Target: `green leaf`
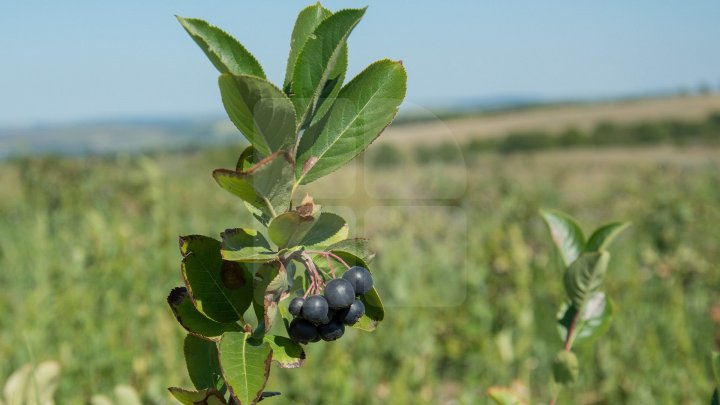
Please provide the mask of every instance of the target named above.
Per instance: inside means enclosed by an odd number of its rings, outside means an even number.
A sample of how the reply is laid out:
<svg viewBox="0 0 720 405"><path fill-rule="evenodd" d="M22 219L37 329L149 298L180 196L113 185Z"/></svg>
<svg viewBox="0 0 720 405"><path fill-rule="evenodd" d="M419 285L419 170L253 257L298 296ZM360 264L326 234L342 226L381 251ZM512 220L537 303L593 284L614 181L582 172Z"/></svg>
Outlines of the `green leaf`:
<svg viewBox="0 0 720 405"><path fill-rule="evenodd" d="M714 351L711 353L712 359L712 366L715 379L716 383L716 386L720 387L720 352Z"/></svg>
<svg viewBox="0 0 720 405"><path fill-rule="evenodd" d="M272 242L282 248L300 246L317 248L321 248L343 240L347 238L349 233L349 229L345 220L341 217L332 213L321 213L317 217L311 216L302 216L298 213L294 211L290 211L278 216L271 221L268 228L268 234Z"/></svg>
<svg viewBox="0 0 720 405"><path fill-rule="evenodd" d="M282 368L298 368L304 363L306 356L304 351L301 345L292 341L288 338L283 336L269 335L265 335L263 339L270 344L273 352L273 360Z"/></svg>
<svg viewBox="0 0 720 405"><path fill-rule="evenodd" d="M270 330L273 322L278 310L278 305L281 299L287 296L290 283L286 268L279 261L267 263L260 268L256 274L254 282L254 292L253 305L258 321L262 321L262 331L266 332Z"/></svg>
<svg viewBox="0 0 720 405"><path fill-rule="evenodd" d="M720 395L718 391L718 388L716 388L713 392L713 394L711 400L711 405L720 405Z"/></svg>
<svg viewBox="0 0 720 405"><path fill-rule="evenodd" d="M275 217L277 212L284 212L290 204L292 187L294 182L293 167L289 156L283 153L275 153L259 162L249 169L242 172L224 169L216 169L213 173L213 177L222 188L239 197L271 218Z"/></svg>
<svg viewBox="0 0 720 405"><path fill-rule="evenodd" d="M222 379L216 343L199 338L188 333L184 341L184 352L187 369L191 380L196 389L216 388Z"/></svg>
<svg viewBox="0 0 720 405"><path fill-rule="evenodd" d="M354 238L350 239L346 239L328 246L325 249L326 251L336 253L336 254L341 252L348 253L362 259L366 264L370 264L375 255L369 248L369 240L366 238Z"/></svg>
<svg viewBox="0 0 720 405"><path fill-rule="evenodd" d="M556 383L563 385L569 385L575 382L579 374L579 364L576 356L573 352L565 350L558 352L552 363L553 376Z"/></svg>
<svg viewBox="0 0 720 405"><path fill-rule="evenodd" d="M218 322L224 323L242 320L242 315L250 305L252 298L252 285L247 277L246 269L237 263L222 260L220 253L221 242L208 237L197 235L180 237L180 249L183 257L181 267L183 277L188 291L197 309L205 315Z"/></svg>
<svg viewBox="0 0 720 405"><path fill-rule="evenodd" d="M352 327L369 332L375 331L380 323L384 318L384 307L380 297L375 287L373 289L360 297L361 300L365 306L365 315Z"/></svg>
<svg viewBox="0 0 720 405"><path fill-rule="evenodd" d="M407 76L401 63L388 60L382 60L372 64L341 89L336 100L323 120L305 130L299 145L296 172L299 181L304 184L311 182L343 166L365 149L393 120L405 95ZM312 158L317 160L307 173L303 173L306 162Z"/></svg>
<svg viewBox="0 0 720 405"><path fill-rule="evenodd" d="M282 91L266 80L257 76L222 74L219 78L219 83L223 104L231 120L253 146L261 156L267 156L274 152L289 149L295 144L296 122L295 113L292 102Z"/></svg>
<svg viewBox="0 0 720 405"><path fill-rule="evenodd" d="M550 230L553 241L557 247L566 266L570 266L585 249L585 242L582 230L573 218L557 210L541 210L540 213L545 221Z"/></svg>
<svg viewBox="0 0 720 405"><path fill-rule="evenodd" d="M223 333L227 331L241 331L242 329L236 322L221 323L217 322L207 317L196 309L185 287L179 287L172 290L167 299L168 303L181 326L191 333L210 340L218 340Z"/></svg>
<svg viewBox="0 0 720 405"><path fill-rule="evenodd" d="M364 14L366 9L346 9L333 14L320 23L307 40L298 56L293 72L292 87L292 98L298 120L298 125L302 125L313 113L316 104L325 90L326 84L331 75L335 70L335 65L341 57L348 37L353 29L357 25Z"/></svg>
<svg viewBox="0 0 720 405"><path fill-rule="evenodd" d="M285 78L283 87L289 94L291 87L294 70L298 56L309 37L321 22L332 14L329 10L324 8L319 2L307 7L300 12L298 16L291 36L290 53L288 59Z"/></svg>
<svg viewBox="0 0 720 405"><path fill-rule="evenodd" d="M254 56L234 38L219 28L211 25L205 21L199 19L187 18L176 16L177 19L192 38L204 52L220 73L228 73L237 75L244 74L252 75L264 78L265 76L262 68Z"/></svg>
<svg viewBox="0 0 720 405"><path fill-rule="evenodd" d="M247 228L235 228L233 229L227 229L221 233L222 243L221 254L224 260L242 262L265 262L277 260L277 253L272 250L269 243L262 234L255 230Z"/></svg>
<svg viewBox="0 0 720 405"><path fill-rule="evenodd" d="M585 251L592 252L606 250L611 242L631 224L627 222L621 223L612 223L599 228L589 237Z"/></svg>
<svg viewBox="0 0 720 405"><path fill-rule="evenodd" d="M592 341L607 331L610 325L613 313L613 308L612 301L607 298L605 294L601 292L597 292L588 299L580 315L577 308L574 305L564 304L558 314L558 329L563 341L567 340L567 334L572 326L574 332L570 338L570 345L576 343L578 344Z"/></svg>
<svg viewBox="0 0 720 405"><path fill-rule="evenodd" d="M236 172L242 172L246 171L263 159L260 158L252 145L248 145L240 155L236 164ZM242 201L250 212L259 222L267 227L271 217L261 209L252 205L246 201Z"/></svg>
<svg viewBox="0 0 720 405"><path fill-rule="evenodd" d="M224 334L219 344L219 357L225 380L233 398L242 405L255 404L260 399L268 378L272 357L272 349L266 341L255 342L249 333L228 332Z"/></svg>
<svg viewBox="0 0 720 405"><path fill-rule="evenodd" d="M310 122L305 124L308 126L314 125L318 123L323 119L334 103L342 88L347 70L348 62L348 50L346 44L342 49L340 54L331 72L319 97Z"/></svg>
<svg viewBox="0 0 720 405"><path fill-rule="evenodd" d="M586 303L594 294L598 292L603 282L610 256L607 252L595 252L591 253L584 253L574 262L570 266L565 273L564 280L565 289L571 303L580 311L582 311Z"/></svg>
<svg viewBox="0 0 720 405"><path fill-rule="evenodd" d="M214 389L205 389L197 391L174 387L167 389L179 402L185 405L194 405L198 404L209 405L228 405L221 393Z"/></svg>
<svg viewBox="0 0 720 405"><path fill-rule="evenodd" d="M488 395L495 404L500 405L522 405L526 404L526 402L519 393L509 388L501 387L492 387L488 389Z"/></svg>

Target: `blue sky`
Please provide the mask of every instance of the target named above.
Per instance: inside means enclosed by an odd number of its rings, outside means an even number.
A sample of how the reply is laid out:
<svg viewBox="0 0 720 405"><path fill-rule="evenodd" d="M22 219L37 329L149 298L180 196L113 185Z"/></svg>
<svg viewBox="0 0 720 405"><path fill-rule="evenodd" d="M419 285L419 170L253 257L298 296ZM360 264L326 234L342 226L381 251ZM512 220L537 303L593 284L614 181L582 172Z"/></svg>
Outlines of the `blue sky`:
<svg viewBox="0 0 720 405"><path fill-rule="evenodd" d="M702 82L720 85L720 0L677 1L613 0L594 2L572 0L502 1L349 0L323 2L330 9L369 5L367 14L350 39L350 76L378 58L402 59L409 72L408 105L429 107L462 100L504 95L526 95L552 98L599 97L695 86ZM311 2L258 0L209 1L131 0L120 2L22 0L0 4L0 126L130 117L215 115L223 112L216 84L217 73L172 16L177 15L203 18L229 31L257 56L271 80L282 82L290 34L297 11Z"/></svg>

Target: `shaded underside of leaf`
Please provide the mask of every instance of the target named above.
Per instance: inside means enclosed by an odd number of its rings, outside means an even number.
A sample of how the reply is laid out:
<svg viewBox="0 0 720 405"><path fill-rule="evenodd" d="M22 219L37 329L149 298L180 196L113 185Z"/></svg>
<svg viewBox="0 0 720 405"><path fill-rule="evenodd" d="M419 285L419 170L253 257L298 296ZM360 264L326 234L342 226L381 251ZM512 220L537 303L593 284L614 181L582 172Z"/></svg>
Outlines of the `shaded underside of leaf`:
<svg viewBox="0 0 720 405"><path fill-rule="evenodd" d="M199 311L195 307L185 287L179 287L172 290L167 300L170 307L181 326L191 333L211 340L218 340L223 333L227 331L240 331L242 328L235 322L222 323L214 321L203 314Z"/></svg>
<svg viewBox="0 0 720 405"><path fill-rule="evenodd" d="M184 341L184 353L187 369L191 380L195 388L199 390L218 387L218 381L222 380L222 376L220 368L216 343L199 338L188 333Z"/></svg>
<svg viewBox="0 0 720 405"><path fill-rule="evenodd" d="M249 169L242 171L223 169L216 169L213 173L213 177L222 188L237 196L270 218L275 217L277 212L284 212L289 206L291 199L291 193L294 181L293 166L291 158L285 153L278 152L257 163Z"/></svg>

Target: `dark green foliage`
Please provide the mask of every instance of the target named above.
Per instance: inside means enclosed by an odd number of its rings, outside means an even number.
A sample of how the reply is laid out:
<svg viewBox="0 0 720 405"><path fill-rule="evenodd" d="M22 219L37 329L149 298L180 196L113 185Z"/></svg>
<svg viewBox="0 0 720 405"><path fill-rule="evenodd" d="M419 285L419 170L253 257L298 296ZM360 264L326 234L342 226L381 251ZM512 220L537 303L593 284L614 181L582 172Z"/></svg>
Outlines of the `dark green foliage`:
<svg viewBox="0 0 720 405"><path fill-rule="evenodd" d="M306 357L299 343L336 340L344 334L344 322L372 331L385 314L367 269L364 278L356 280L369 307L357 300L353 284L342 278L335 278L335 270L320 271L312 256L338 261L337 268L349 267L343 256L353 264L364 260L350 258L357 252L365 257L367 249L360 239L348 240L348 222L336 214L322 212L309 195L293 208L293 197L299 186L318 179L343 166L364 150L393 120L406 93L406 74L402 63L385 59L374 63L344 85L348 57L347 38L364 14L366 9L348 9L332 13L318 3L300 11L293 33L283 89L266 80L261 66L248 50L224 31L198 19L177 18L221 74L218 81L223 104L231 120L249 143L232 169L216 169L212 174L219 186L241 199L250 213L268 230L264 233L248 228L230 228L221 233L222 241L198 235L181 237L182 273L187 289L175 289L167 300L180 323L189 333L185 347L188 371L197 390L228 387L230 403L253 404L265 398L263 391L269 376L271 359L284 368L300 367ZM181 401L197 401L215 392L172 392ZM304 286L312 294L307 299L295 298L287 309L280 301ZM279 311L290 338L270 333ZM295 272L302 265L306 273Z"/></svg>

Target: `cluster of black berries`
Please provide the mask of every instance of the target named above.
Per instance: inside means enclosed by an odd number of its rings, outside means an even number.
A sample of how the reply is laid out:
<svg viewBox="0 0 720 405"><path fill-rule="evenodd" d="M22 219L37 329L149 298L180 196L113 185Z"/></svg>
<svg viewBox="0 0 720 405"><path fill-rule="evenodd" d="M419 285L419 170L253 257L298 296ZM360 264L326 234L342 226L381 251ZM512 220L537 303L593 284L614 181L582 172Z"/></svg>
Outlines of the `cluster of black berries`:
<svg viewBox="0 0 720 405"><path fill-rule="evenodd" d="M312 295L306 298L298 297L293 299L289 305L289 312L295 317L290 324L289 329L290 338L296 342L305 344L321 340L332 341L341 337L344 333L346 325L352 325L358 322L365 312L364 304L358 297L370 291L373 286L372 277L368 269L358 266L353 266L344 273L342 277L331 280L325 286L324 295Z"/></svg>

